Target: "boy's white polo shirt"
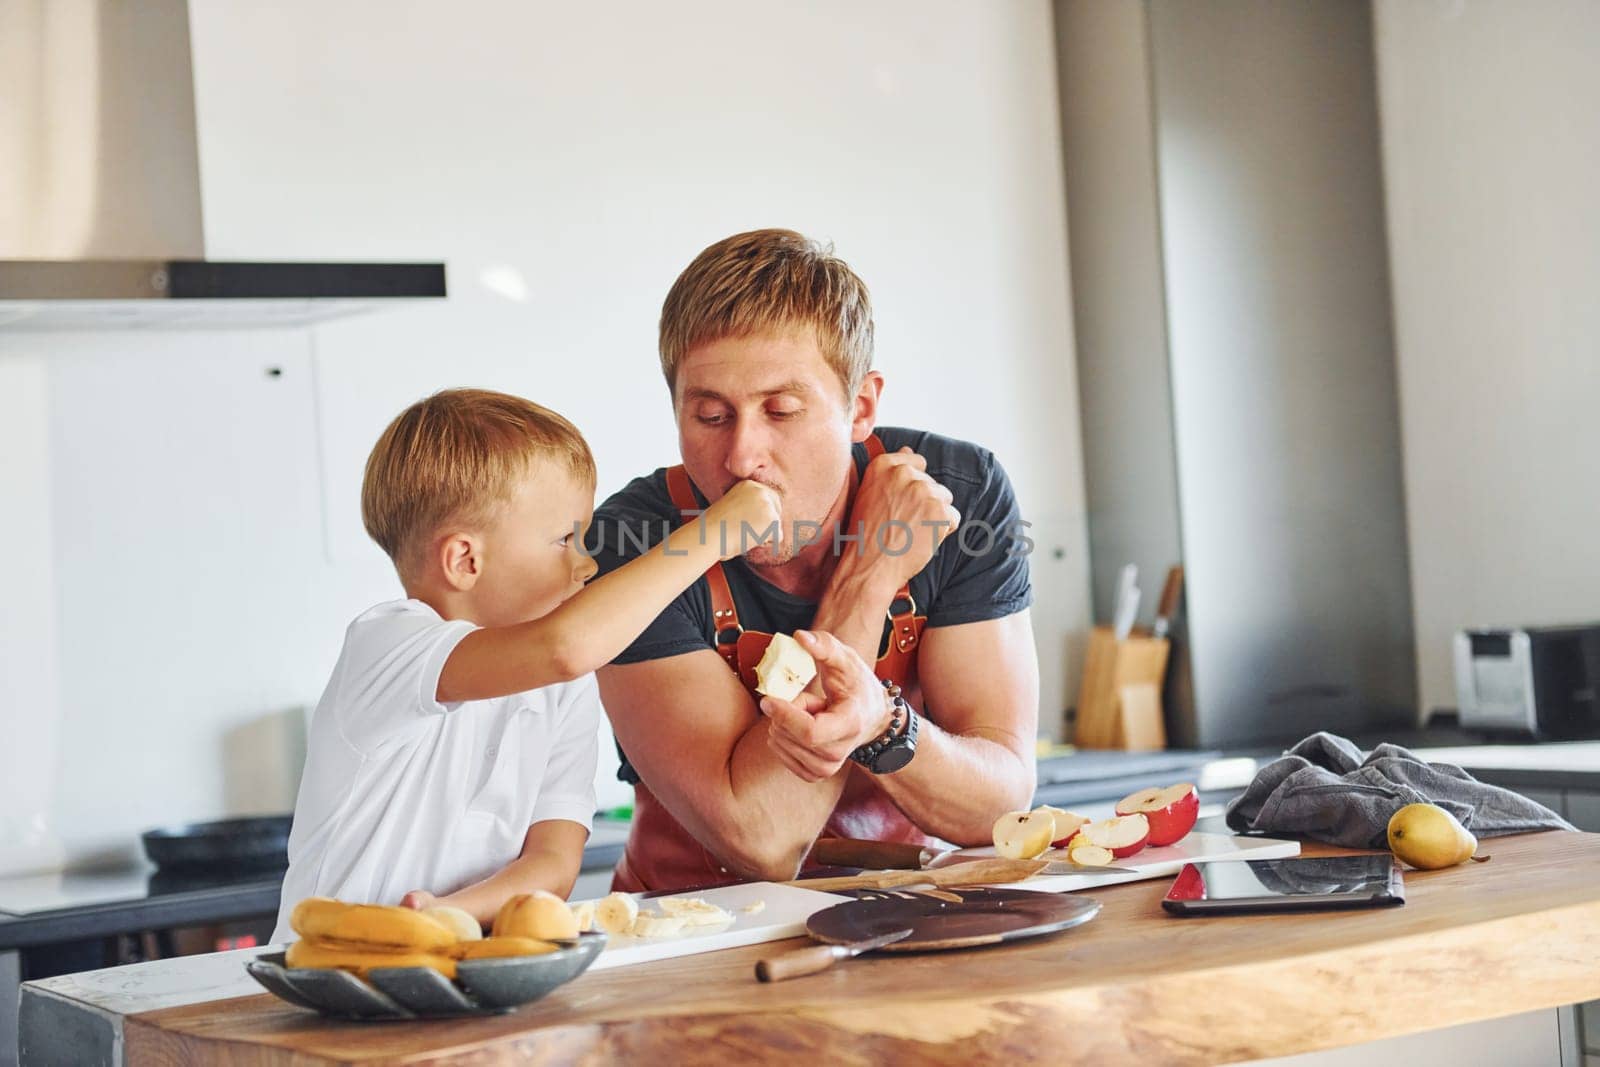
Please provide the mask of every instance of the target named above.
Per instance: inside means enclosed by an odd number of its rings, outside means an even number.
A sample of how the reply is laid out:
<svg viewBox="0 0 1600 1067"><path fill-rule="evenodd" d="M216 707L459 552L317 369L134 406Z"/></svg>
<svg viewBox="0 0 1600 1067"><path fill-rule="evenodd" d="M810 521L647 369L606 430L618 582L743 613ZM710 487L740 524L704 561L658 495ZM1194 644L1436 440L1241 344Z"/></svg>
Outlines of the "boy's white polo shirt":
<svg viewBox="0 0 1600 1067"><path fill-rule="evenodd" d="M352 902L395 904L411 889L445 894L490 875L519 855L530 824L563 819L590 827L596 801L593 782L602 709L594 676L499 698L443 704L435 699L440 671L455 645L476 626L464 620L445 620L420 600L383 603L360 615L347 629L343 650L311 722L306 763L296 805L275 942L295 939L286 919L296 903L308 896L329 896Z"/></svg>

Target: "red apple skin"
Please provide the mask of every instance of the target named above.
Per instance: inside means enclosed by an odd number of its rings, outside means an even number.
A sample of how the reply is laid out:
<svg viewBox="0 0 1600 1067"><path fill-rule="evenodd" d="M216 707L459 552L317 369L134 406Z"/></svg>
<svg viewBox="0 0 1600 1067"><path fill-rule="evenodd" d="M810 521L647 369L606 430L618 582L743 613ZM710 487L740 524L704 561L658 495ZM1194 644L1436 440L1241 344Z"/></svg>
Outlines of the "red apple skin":
<svg viewBox="0 0 1600 1067"><path fill-rule="evenodd" d="M1078 829L1074 830L1072 834L1052 842L1051 849L1058 849L1067 848L1070 842L1077 837L1082 828L1081 825Z"/></svg>
<svg viewBox="0 0 1600 1067"><path fill-rule="evenodd" d="M1132 797L1125 798L1116 805L1115 811L1120 815L1139 813L1145 815L1150 825L1149 847L1162 847L1176 843L1189 833L1197 820L1200 805L1197 791L1192 787L1183 797L1160 809L1138 811L1127 806Z"/></svg>
<svg viewBox="0 0 1600 1067"><path fill-rule="evenodd" d="M1085 840L1090 843L1098 844L1110 850L1114 858L1119 859L1131 856L1142 850L1148 842L1148 819L1141 819L1145 824L1146 830L1145 835L1125 845L1115 847L1096 840L1092 835L1085 836ZM1131 816L1119 816L1116 818L1127 818ZM1140 816L1144 813L1133 813Z"/></svg>

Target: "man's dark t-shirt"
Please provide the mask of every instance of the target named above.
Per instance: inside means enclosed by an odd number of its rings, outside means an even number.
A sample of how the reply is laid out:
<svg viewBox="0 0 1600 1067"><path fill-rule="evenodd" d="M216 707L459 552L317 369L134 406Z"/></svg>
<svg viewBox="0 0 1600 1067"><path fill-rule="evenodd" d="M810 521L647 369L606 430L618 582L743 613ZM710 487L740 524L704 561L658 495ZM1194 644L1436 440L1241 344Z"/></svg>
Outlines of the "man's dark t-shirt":
<svg viewBox="0 0 1600 1067"><path fill-rule="evenodd" d="M973 444L921 431L880 426L875 432L889 453L908 445L927 460L927 475L950 490L962 523L909 584L919 615L926 615L928 627L950 626L1005 617L1031 606L1032 596L1027 553L1032 547L1008 478L991 452ZM630 482L596 510L587 541L603 576L653 546L683 521L667 490L664 468ZM715 647L709 586L702 577L669 605L613 663L626 664L664 658ZM796 597L757 577L741 557L722 563L742 627L764 633L789 632L811 626L817 603ZM858 473L866 471L866 446L857 443L852 450ZM839 531L839 552L856 552L856 543L842 539L858 531ZM624 756L619 778L630 783L639 780ZM891 548L904 544L904 531L888 531L884 537ZM816 539L831 546L833 540L826 530Z"/></svg>

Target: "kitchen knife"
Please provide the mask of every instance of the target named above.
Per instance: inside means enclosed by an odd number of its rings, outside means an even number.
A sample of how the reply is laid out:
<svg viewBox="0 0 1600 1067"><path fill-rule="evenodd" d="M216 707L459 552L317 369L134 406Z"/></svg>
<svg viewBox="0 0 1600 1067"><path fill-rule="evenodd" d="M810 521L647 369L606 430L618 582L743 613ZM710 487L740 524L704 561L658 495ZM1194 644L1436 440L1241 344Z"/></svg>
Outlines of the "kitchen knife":
<svg viewBox="0 0 1600 1067"><path fill-rule="evenodd" d="M1184 573L1182 565L1174 565L1168 571L1159 602L1151 634L1157 638L1165 638L1170 630L1171 621L1177 610L1178 600L1181 593Z"/></svg>
<svg viewBox="0 0 1600 1067"><path fill-rule="evenodd" d="M833 964L905 939L913 933L913 929L908 927L879 936L846 944L824 944L796 950L758 961L755 968L755 976L761 982L775 982L795 977L817 973L830 968Z"/></svg>
<svg viewBox="0 0 1600 1067"><path fill-rule="evenodd" d="M1117 641L1125 640L1130 634L1137 617L1140 595L1137 583L1138 569L1135 563L1127 563L1120 573L1113 613L1113 635Z"/></svg>

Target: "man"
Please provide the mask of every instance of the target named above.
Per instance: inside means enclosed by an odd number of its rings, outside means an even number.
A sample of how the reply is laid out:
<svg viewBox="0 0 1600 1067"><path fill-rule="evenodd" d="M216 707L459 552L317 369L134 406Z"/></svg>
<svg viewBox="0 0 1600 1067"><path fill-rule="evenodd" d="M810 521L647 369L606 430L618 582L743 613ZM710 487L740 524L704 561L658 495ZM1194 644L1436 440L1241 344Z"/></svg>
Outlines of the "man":
<svg viewBox="0 0 1600 1067"><path fill-rule="evenodd" d="M997 816L1028 805L1034 788L1038 671L1028 610L1032 598L1021 518L1008 480L992 454L976 446L920 431L875 427L884 376L872 368L873 327L867 287L832 251L789 230L763 230L733 236L704 250L679 277L664 302L660 328L661 365L672 395L683 465L636 479L597 510L589 541L607 573L746 478L769 484L782 498L781 540L762 542L752 530L747 553L714 569L673 603L630 648L597 676L624 760L622 776L636 784L635 821L614 886L627 891L675 889L738 878L792 879L818 836L987 844ZM794 631L818 663L819 681L792 702L753 694L754 670L770 634Z"/></svg>

